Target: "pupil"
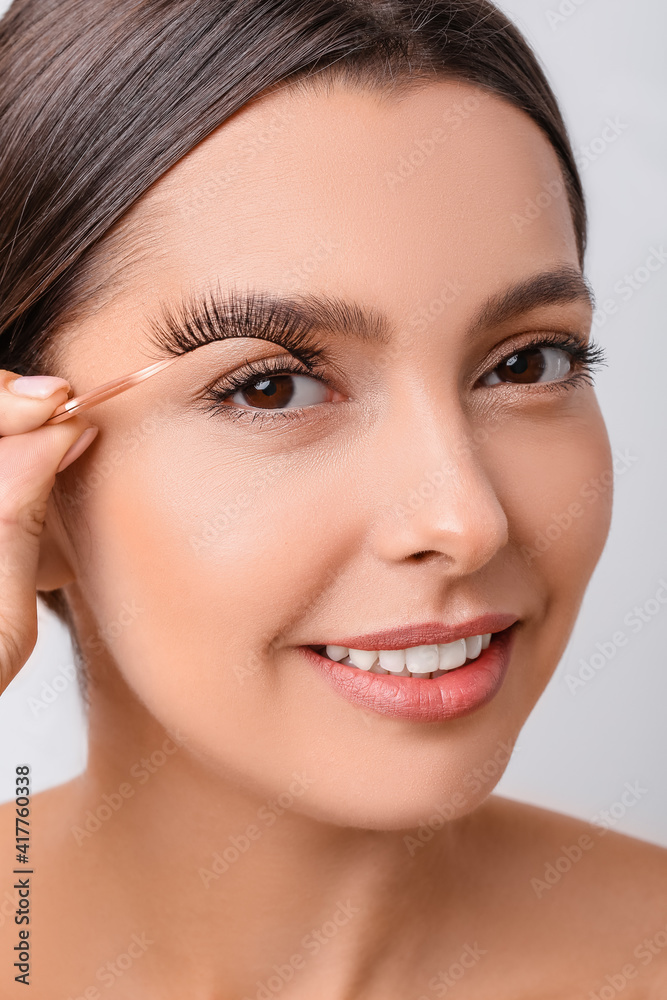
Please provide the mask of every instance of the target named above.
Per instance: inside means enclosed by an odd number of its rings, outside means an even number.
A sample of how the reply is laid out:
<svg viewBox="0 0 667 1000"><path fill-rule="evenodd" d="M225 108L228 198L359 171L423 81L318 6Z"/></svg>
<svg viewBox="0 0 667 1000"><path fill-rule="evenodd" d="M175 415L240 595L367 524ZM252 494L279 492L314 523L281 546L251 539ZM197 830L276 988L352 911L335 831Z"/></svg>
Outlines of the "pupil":
<svg viewBox="0 0 667 1000"><path fill-rule="evenodd" d="M523 361L520 355L515 355L507 361L507 367L512 369L514 374L521 374L525 372L528 366L528 363L524 356Z"/></svg>
<svg viewBox="0 0 667 1000"><path fill-rule="evenodd" d="M277 391L277 387L272 383L270 379L263 379L265 380L255 383L254 387L259 390L265 393L265 395L273 395Z"/></svg>

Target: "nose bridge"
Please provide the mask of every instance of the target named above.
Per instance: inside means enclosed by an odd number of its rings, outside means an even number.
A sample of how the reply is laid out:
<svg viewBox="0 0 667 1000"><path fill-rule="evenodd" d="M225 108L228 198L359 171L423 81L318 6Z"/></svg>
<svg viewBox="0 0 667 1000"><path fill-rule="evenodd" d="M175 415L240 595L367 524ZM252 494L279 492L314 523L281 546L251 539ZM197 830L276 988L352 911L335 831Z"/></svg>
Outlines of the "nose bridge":
<svg viewBox="0 0 667 1000"><path fill-rule="evenodd" d="M482 567L508 542L508 519L484 460L496 426L488 421L484 426L472 427L461 407L453 404L444 406L441 397L430 406L421 406L392 415L390 427L384 428L396 447L384 450L382 464L387 504L386 513L375 523L375 545L377 554L384 559L402 561L418 555L422 558L428 553L434 560L438 555L459 573L471 573Z"/></svg>

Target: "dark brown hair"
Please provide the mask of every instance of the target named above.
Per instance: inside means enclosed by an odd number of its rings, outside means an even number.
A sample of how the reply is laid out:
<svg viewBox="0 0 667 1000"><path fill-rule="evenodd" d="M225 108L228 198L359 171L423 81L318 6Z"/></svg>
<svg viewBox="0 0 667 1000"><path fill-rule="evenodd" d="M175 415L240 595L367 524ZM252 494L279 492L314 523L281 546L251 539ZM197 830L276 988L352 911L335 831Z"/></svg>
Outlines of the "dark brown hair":
<svg viewBox="0 0 667 1000"><path fill-rule="evenodd" d="M582 264L586 240L586 214L582 188L566 128L555 98L533 52L516 27L487 0L113 0L15 0L0 24L0 367L24 374L56 370L47 366L57 329L91 298L91 263L98 259L115 224L162 174L251 99L274 87L340 78L356 86L394 89L438 76L469 82L502 97L527 114L540 127L559 156ZM39 595L71 627L67 605L60 591Z"/></svg>

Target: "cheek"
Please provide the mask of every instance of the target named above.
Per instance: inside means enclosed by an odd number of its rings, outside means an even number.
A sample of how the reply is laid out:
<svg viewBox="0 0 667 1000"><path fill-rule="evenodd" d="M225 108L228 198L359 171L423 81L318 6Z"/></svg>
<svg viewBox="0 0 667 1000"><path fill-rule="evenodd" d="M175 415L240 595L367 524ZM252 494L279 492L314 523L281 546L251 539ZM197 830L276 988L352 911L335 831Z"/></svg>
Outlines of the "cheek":
<svg viewBox="0 0 667 1000"><path fill-rule="evenodd" d="M133 456L88 499L85 516L93 534L80 577L80 586L129 685L158 719L187 731L195 726L209 745L236 744L248 763L247 727L264 727L273 714L280 678L272 667L274 652L302 635L314 608L314 596L326 593L345 542L334 534L335 510L331 481L284 455L232 456L201 435L200 439L162 447L151 441L150 453ZM139 610L130 624L114 635L107 629L125 603Z"/></svg>
<svg viewBox="0 0 667 1000"><path fill-rule="evenodd" d="M499 432L491 459L508 516L512 544L511 561L505 565L509 579L521 579L531 596L535 613L516 652L522 667L509 677L498 703L499 707L520 706L524 720L544 688L566 648L586 589L605 545L611 521L613 494L613 461L607 432L593 392L558 420L511 421L511 433Z"/></svg>
<svg viewBox="0 0 667 1000"><path fill-rule="evenodd" d="M516 471L515 505L516 537L522 562L557 598L564 589L575 597L586 584L599 558L609 532L613 495L613 468L608 436L596 403L591 398L587 413L579 413L559 422L550 433L539 433L545 429L533 424L521 430L512 449L512 461L505 463Z"/></svg>

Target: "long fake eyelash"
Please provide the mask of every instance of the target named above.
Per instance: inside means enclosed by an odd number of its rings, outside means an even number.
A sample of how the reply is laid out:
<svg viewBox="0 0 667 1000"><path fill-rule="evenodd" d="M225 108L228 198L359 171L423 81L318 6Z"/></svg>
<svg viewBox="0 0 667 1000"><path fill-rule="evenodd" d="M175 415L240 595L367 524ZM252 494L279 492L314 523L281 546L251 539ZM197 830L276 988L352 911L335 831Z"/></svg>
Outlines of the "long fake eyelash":
<svg viewBox="0 0 667 1000"><path fill-rule="evenodd" d="M269 341L282 347L300 361L308 369L313 371L321 365L320 358L326 356L326 346L318 340L316 333L310 327L298 322L290 312L258 293L247 298L235 292L223 297L219 291L181 301L164 311L162 320L151 320L149 337L154 346L162 353L179 356L214 342L248 337Z"/></svg>
<svg viewBox="0 0 667 1000"><path fill-rule="evenodd" d="M490 369L485 375L489 374L515 354L539 347L558 347L570 355L577 369L564 378L542 383L527 383L516 387L523 388L532 385L551 391L566 390L584 382L589 385L594 385L594 374L599 368L608 364L605 348L593 341L585 344L571 334L551 332L540 335L534 339L511 350ZM515 387L513 383L498 383L488 388L496 388L500 385Z"/></svg>

